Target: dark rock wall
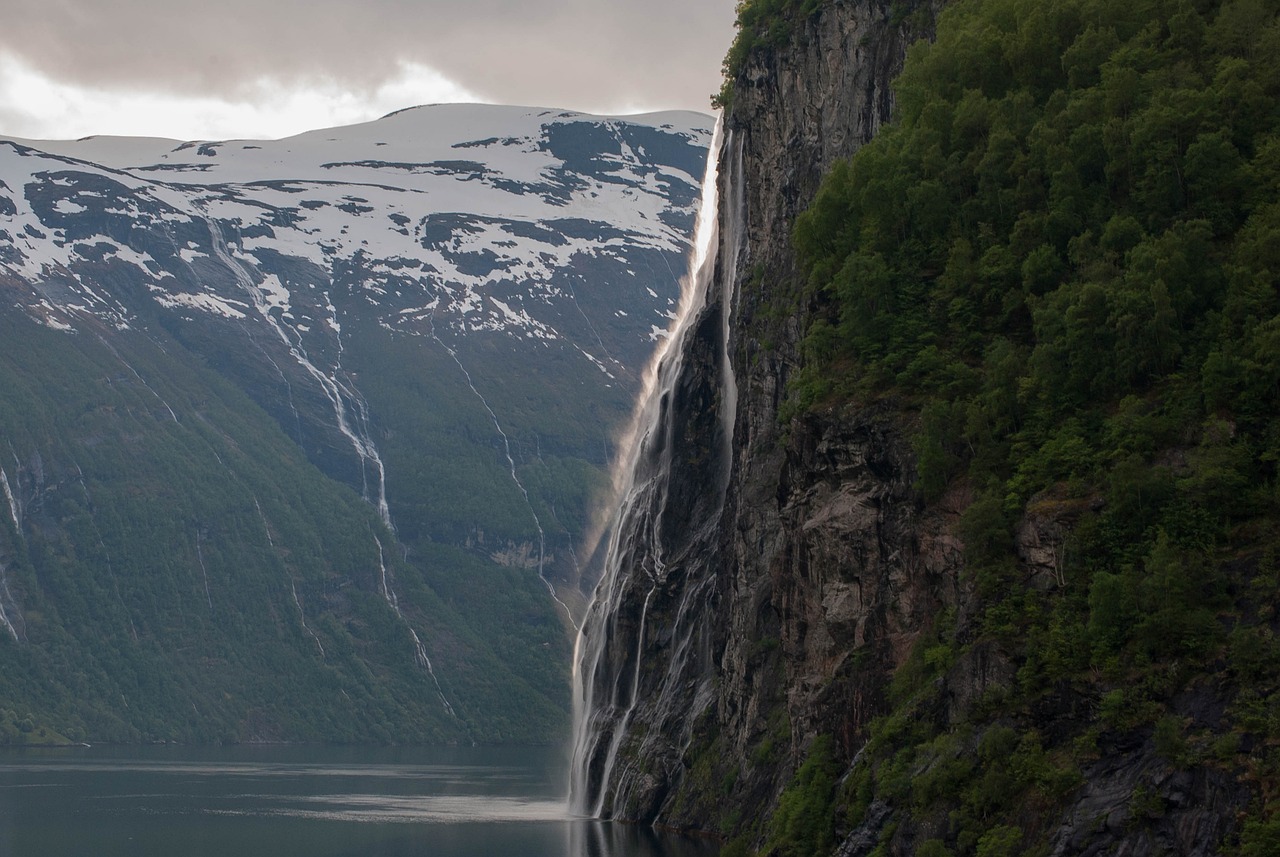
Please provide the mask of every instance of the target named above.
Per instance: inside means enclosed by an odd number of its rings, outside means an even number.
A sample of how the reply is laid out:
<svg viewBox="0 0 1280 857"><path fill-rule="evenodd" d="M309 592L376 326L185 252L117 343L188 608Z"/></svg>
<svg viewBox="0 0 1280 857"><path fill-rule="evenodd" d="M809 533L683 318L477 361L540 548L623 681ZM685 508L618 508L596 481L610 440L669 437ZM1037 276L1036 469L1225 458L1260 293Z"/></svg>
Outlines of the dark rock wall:
<svg viewBox="0 0 1280 857"><path fill-rule="evenodd" d="M892 82L933 7L904 21L893 17L888 1L835 3L798 25L789 47L758 51L741 71L726 124L730 135L721 159L721 248L717 280L685 350L685 369L674 405L697 403L683 418L692 427L720 406L720 317L725 299L732 301L729 349L738 385L731 481L723 509L709 522L698 498L716 490L702 475L708 450L691 443L676 451L664 521L691 534L715 526L713 538L691 538L697 550L672 550L673 565L658 589L635 585L632 602L649 596L638 699L605 811L617 817L726 832L772 802L816 733L836 733L844 756L854 752L869 718L881 709L884 680L943 602L954 600L958 547L947 534L942 514L922 511L911 488L915 475L906 435L893 421L871 412L830 414L783 427L778 416L790 371L797 365L805 318L792 307L798 276L790 239L794 217L808 206L828 168L871 139L893 110ZM696 622L697 651L688 653L689 622ZM639 603L622 605L621 615L640 616ZM737 237L741 248L735 259L727 244Z"/></svg>
<svg viewBox="0 0 1280 857"><path fill-rule="evenodd" d="M791 371L797 366L806 318L795 310L799 276L790 238L795 217L809 205L826 170L872 138L894 109L891 82L900 71L909 45L925 36L936 7L926 6L908 20L894 21L889 2L836 3L798 29L789 48L757 53L738 79L730 124L743 139L748 257L741 265L732 345L740 390L736 429L735 479L730 492L720 615L712 621L728 630L719 666L718 753L739 770L728 801L747 807L746 819L774 800L819 734L835 735L839 757L848 760L861 748L869 720L883 711L887 679L943 604L955 601L960 552L940 511L922 509L912 488L916 475L906 432L887 412L871 409L813 415L784 425L778 415Z"/></svg>

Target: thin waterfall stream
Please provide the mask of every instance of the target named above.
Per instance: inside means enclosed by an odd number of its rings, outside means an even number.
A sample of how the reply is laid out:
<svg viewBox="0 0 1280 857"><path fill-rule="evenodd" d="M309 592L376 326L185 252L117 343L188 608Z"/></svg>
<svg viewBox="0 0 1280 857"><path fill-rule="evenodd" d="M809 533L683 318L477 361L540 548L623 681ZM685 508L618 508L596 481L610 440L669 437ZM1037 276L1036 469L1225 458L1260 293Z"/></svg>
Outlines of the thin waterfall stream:
<svg viewBox="0 0 1280 857"><path fill-rule="evenodd" d="M256 310L276 333L294 359L317 383L332 407L336 428L350 443L360 462L363 498L375 507L382 522L393 535L397 531L390 513L386 489L386 468L373 439L367 403L351 378L343 381L341 328L337 320L337 311L325 292L329 314L329 327L334 333L337 354L328 372L322 371L312 360L304 346L301 332L272 314L270 304L249 270L231 253L220 224L206 212L203 216L209 231L212 253L232 275L237 284L251 299ZM378 559L382 595L396 617L407 629L411 638L416 662L430 678L444 710L459 723L464 723L446 696L427 651L412 623L402 612L392 578L387 567L383 545L377 534L373 533ZM294 582L290 578L290 585L301 615L301 607ZM371 492L369 483L371 471L375 481ZM281 377L285 377L279 366L272 361ZM324 653L320 641L316 638L322 657ZM292 409L292 390L290 386L290 405Z"/></svg>

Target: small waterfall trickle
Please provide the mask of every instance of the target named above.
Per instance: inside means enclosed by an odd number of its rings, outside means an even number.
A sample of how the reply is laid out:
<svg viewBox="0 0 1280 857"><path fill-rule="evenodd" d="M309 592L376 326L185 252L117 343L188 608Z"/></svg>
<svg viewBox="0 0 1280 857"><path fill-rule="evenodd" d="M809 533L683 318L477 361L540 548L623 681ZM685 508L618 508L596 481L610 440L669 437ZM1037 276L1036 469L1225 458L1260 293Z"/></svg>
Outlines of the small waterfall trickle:
<svg viewBox="0 0 1280 857"><path fill-rule="evenodd" d="M255 309L264 321L276 334L294 359L317 383L333 409L335 426L351 445L360 463L362 480L362 496L374 506L386 527L394 533L395 527L390 514L387 498L385 466L373 439L367 404L349 376L343 381L345 373L341 364L343 346L335 306L328 300L329 328L334 332L337 355L328 371L323 371L313 362L304 345L301 329L284 321L284 317L272 313L270 303L247 267L231 253L220 225L210 214L204 213L214 257L231 273L236 283L250 298ZM372 491L369 484L371 472L374 480Z"/></svg>
<svg viewBox="0 0 1280 857"><path fill-rule="evenodd" d="M7 501L12 521L14 525L15 533L20 535L22 531L21 511L15 495L12 490L7 474L4 469L0 466L0 487L3 487L4 494Z"/></svg>
<svg viewBox="0 0 1280 857"><path fill-rule="evenodd" d="M6 607L6 598L10 604L16 606L8 587L7 566L4 562L0 560L0 623L12 636L15 641L21 640L19 632L9 617L9 611ZM8 505L12 521L14 525L14 538L19 541L22 537L22 529L21 514L17 500L12 490L5 469L0 466L0 485L3 489Z"/></svg>
<svg viewBox="0 0 1280 857"><path fill-rule="evenodd" d="M646 378L640 402L614 478L620 503L613 518L605 569L575 645L573 754L570 771L570 811L579 816L609 817L626 812L636 793L631 783L651 758L679 756L686 749L694 720L710 700L711 639L699 616L717 588L711 561L731 474L737 391L728 347L737 267L742 248L738 225L742 203L738 149L720 121L710 150L692 263L672 329ZM646 647L660 651L662 656L646 662ZM721 177L720 164L730 165Z"/></svg>

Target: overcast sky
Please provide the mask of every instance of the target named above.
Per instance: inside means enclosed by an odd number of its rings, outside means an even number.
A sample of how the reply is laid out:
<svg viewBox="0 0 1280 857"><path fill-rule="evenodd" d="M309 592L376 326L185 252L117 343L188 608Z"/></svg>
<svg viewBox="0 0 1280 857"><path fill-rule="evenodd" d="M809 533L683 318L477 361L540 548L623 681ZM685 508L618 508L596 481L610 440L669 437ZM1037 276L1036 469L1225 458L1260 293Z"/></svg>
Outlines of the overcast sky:
<svg viewBox="0 0 1280 857"><path fill-rule="evenodd" d="M200 139L279 137L313 128L372 119L399 108L432 102L471 101L569 108L593 112L626 113L660 109L709 110L709 96L719 85L719 64L732 38L734 0L205 0L0 0L0 134L36 138L68 138L107 133Z"/></svg>

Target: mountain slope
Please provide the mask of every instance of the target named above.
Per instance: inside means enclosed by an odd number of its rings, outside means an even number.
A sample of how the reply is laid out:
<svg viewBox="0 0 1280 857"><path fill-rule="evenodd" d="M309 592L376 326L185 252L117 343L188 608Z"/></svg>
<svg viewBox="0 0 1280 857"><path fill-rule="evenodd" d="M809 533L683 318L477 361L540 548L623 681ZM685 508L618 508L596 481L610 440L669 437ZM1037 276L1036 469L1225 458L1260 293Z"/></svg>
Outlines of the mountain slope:
<svg viewBox="0 0 1280 857"><path fill-rule="evenodd" d="M630 410L639 374L679 292L708 138L704 117L679 113L619 119L529 109L455 105L410 109L375 122L282 140L195 143L111 138L0 142L0 316L6 328L0 438L11 514L0 539L9 697L15 714L68 736L114 740L552 740L567 717L568 624L593 574L590 537L616 430Z"/></svg>

